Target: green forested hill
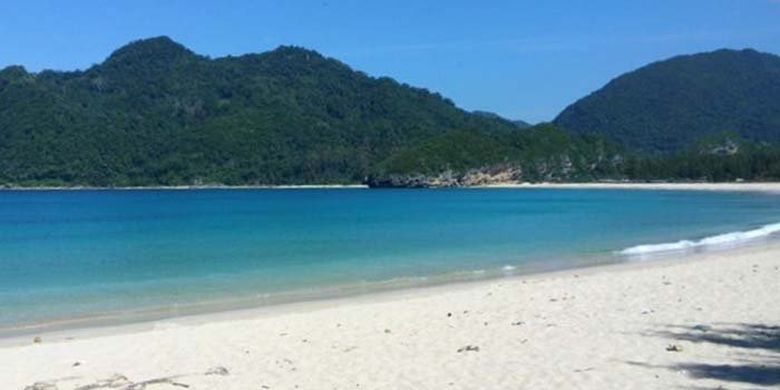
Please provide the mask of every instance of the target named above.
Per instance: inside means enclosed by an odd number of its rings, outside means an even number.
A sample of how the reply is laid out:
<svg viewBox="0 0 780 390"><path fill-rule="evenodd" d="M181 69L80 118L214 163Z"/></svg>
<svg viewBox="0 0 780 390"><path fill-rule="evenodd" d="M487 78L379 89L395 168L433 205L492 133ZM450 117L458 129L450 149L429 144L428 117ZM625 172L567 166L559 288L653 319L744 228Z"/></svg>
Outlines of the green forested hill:
<svg viewBox="0 0 780 390"><path fill-rule="evenodd" d="M224 183L229 184L263 184L361 182L377 162L416 142L456 129L499 133L517 129L510 121L467 113L439 95L385 78L373 78L312 51L294 47L282 47L266 53L213 59L200 56L165 37L136 41L114 52L102 63L84 71L27 73L22 67L8 67L0 72L0 183L23 185L58 184L125 185Z"/></svg>
<svg viewBox="0 0 780 390"><path fill-rule="evenodd" d="M591 180L601 178L614 177L618 172L616 159L621 151L605 138L597 136L572 136L549 124L543 124L513 132L487 134L476 131L455 131L431 138L394 154L378 165L377 172L381 174L421 174L430 175L448 171L460 173L481 168L491 170L512 168L518 171L516 178L524 181L563 180Z"/></svg>
<svg viewBox="0 0 780 390"><path fill-rule="evenodd" d="M749 141L780 141L780 57L748 49L739 51L725 49L707 53L680 56L651 64L616 78L599 90L569 106L555 120L556 124L576 134L597 133L611 138L625 146L652 152L671 152L690 147L699 139L726 131L735 133Z"/></svg>
<svg viewBox="0 0 780 390"><path fill-rule="evenodd" d="M455 131L436 136L397 152L377 166L376 173L368 183L373 186L387 187L465 186L509 182L572 182L603 180L657 181L780 181L780 144L747 141L732 133L724 133L701 139L692 146L673 153L644 153L622 147L602 135L572 135L551 124L541 124L533 127L512 132L487 134L475 131Z"/></svg>

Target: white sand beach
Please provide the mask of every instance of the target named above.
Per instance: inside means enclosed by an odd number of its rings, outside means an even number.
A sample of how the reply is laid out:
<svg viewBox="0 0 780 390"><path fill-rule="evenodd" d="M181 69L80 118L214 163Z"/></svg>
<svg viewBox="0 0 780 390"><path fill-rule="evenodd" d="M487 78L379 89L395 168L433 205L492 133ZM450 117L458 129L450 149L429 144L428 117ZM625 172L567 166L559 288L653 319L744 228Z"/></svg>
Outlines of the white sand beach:
<svg viewBox="0 0 780 390"><path fill-rule="evenodd" d="M649 190L684 190L707 191L761 192L780 193L780 183L776 182L743 182L721 183L703 183L664 182L652 183L620 182L592 182L588 183L503 183L480 186L476 188L538 188L561 189L596 189Z"/></svg>
<svg viewBox="0 0 780 390"><path fill-rule="evenodd" d="M124 186L110 187L80 186L18 186L0 187L0 191L121 191L166 190L229 190L244 189L248 190L259 189L361 189L367 189L369 186L362 184L324 184L280 185L232 185L215 184L211 185L190 185L168 186L140 186L122 187Z"/></svg>
<svg viewBox="0 0 780 390"><path fill-rule="evenodd" d="M0 381L3 389L409 389L504 389L581 388L585 389L726 388L778 387L780 379L780 244L767 244L666 260L632 263L472 283L452 285L176 319L149 324L42 334L38 343L31 338L4 340L0 352Z"/></svg>

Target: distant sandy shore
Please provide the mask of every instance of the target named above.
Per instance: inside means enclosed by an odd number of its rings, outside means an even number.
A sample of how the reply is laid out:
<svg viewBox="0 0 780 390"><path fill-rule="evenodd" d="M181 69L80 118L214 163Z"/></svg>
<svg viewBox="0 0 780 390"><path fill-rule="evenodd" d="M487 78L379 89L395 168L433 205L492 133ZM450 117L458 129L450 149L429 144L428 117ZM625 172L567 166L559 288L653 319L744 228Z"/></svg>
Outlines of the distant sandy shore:
<svg viewBox="0 0 780 390"><path fill-rule="evenodd" d="M696 190L719 191L764 192L780 193L780 182L706 183L639 183L617 182L593 182L591 183L504 183L467 187L474 188L532 189L536 188L555 189L628 189L651 190ZM0 187L0 191L53 191L62 190L67 191L90 190L174 190L235 189L367 189L368 185L360 184L314 184L312 185L260 185L238 186L216 185L186 186L158 186L136 187L101 187L79 186L67 187L63 186L57 187Z"/></svg>
<svg viewBox="0 0 780 390"><path fill-rule="evenodd" d="M147 389L323 389L571 389L760 388L780 385L780 288L780 243L771 243L668 260L622 264L514 278L444 286L198 316L138 325L43 334L36 344L31 337L7 341L0 348L0 383L4 389L24 389L38 382L40 389L80 388L130 388L131 384L147 383Z"/></svg>
<svg viewBox="0 0 780 390"><path fill-rule="evenodd" d="M480 186L474 188L537 188L560 189L627 189L650 190L695 190L718 191L738 191L761 192L773 192L780 193L780 183L776 182L755 182L733 183L633 183L611 182L596 182L592 183L508 183Z"/></svg>
<svg viewBox="0 0 780 390"><path fill-rule="evenodd" d="M180 186L151 186L129 187L105 187L83 186L63 186L17 187L0 187L0 191L28 191L87 190L179 190L230 189L333 189L368 188L368 185L358 184L314 184L310 185L255 185L239 186L217 185L202 185Z"/></svg>

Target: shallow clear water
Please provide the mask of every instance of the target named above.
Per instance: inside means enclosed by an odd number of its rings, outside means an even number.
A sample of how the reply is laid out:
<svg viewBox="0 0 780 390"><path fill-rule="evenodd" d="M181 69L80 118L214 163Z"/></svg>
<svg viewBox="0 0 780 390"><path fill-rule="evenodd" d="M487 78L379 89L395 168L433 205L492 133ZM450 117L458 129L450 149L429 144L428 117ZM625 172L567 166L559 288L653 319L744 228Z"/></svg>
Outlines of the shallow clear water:
<svg viewBox="0 0 780 390"><path fill-rule="evenodd" d="M204 302L225 302L235 298L254 303L270 302L276 297L314 297L340 288L365 289L431 281L526 272L606 261L626 260L616 252L636 245L671 242L757 228L780 221L780 197L764 194L667 191L509 189L428 190L372 190L357 189L219 190L49 191L0 191L0 328L108 313L150 309L168 309Z"/></svg>

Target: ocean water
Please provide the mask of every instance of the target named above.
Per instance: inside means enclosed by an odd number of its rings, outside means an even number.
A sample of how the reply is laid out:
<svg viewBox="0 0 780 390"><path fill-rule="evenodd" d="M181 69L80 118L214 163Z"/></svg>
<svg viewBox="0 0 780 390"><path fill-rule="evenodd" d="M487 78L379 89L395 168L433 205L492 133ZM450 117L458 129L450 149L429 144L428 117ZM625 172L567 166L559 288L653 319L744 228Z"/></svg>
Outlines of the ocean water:
<svg viewBox="0 0 780 390"><path fill-rule="evenodd" d="M387 190L345 189L206 190L0 191L0 330L35 329L102 319L176 315L205 310L214 310L483 277L496 277L609 262L645 261L663 253L701 251L772 238L780 234L780 196L752 193L666 191L517 189Z"/></svg>

